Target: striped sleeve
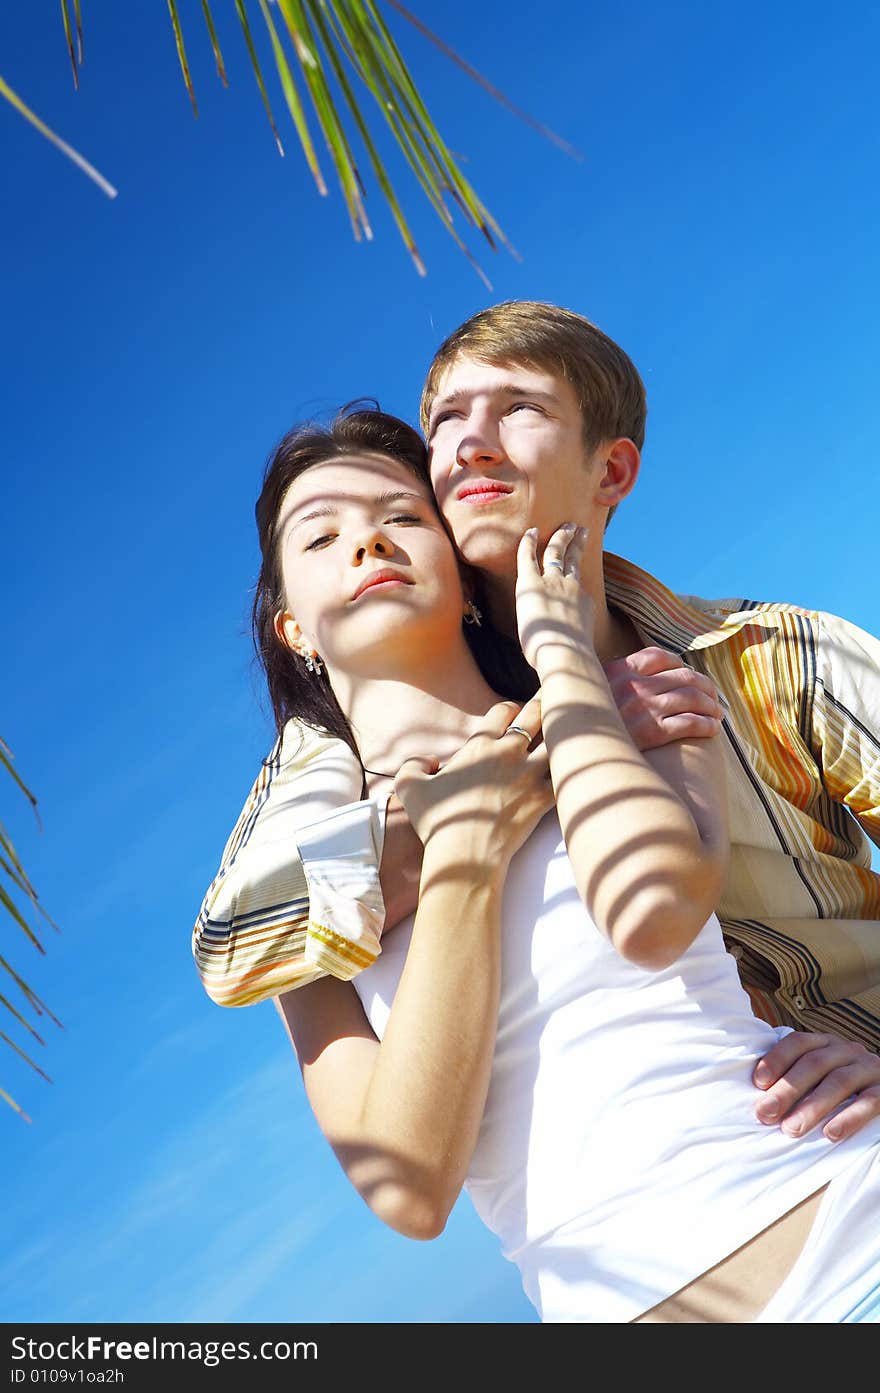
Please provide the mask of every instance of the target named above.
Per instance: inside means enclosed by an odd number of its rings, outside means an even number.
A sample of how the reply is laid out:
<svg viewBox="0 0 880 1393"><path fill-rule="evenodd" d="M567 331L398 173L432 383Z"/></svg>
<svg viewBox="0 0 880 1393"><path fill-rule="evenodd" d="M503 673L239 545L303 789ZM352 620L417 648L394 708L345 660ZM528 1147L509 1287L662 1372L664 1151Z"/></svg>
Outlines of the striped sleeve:
<svg viewBox="0 0 880 1393"><path fill-rule="evenodd" d="M856 816L867 835L880 847L880 641L849 622L828 614L817 615L819 633L816 693L813 711L813 727L823 773L823 782L832 798L843 804Z"/></svg>
<svg viewBox="0 0 880 1393"><path fill-rule="evenodd" d="M203 985L214 1002L226 1006L244 1006L270 998L328 974L347 980L377 958L385 913L378 873L385 820L375 801L359 799L362 773L351 751L341 742L290 721L256 780L224 850L219 871L207 891L193 931L193 953Z"/></svg>

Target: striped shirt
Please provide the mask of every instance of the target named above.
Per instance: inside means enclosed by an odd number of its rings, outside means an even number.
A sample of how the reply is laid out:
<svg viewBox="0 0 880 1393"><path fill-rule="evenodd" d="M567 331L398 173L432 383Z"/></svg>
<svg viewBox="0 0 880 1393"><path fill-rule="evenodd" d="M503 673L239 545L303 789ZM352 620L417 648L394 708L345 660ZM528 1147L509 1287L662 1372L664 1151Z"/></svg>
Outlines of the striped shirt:
<svg viewBox="0 0 880 1393"><path fill-rule="evenodd" d="M731 861L718 915L756 1013L773 1024L837 1033L880 1049L880 875L873 871L867 835L880 846L880 642L843 619L791 605L734 600L709 601L674 594L637 566L605 552L606 601L629 617L645 645L660 645L715 681L725 710L723 735L730 814ZM224 852L194 928L193 951L204 986L216 1003L236 1007L266 999L328 973L346 980L376 960L385 911L378 876L384 822L374 801L361 799L363 773L353 753L338 740L291 720L262 767Z"/></svg>

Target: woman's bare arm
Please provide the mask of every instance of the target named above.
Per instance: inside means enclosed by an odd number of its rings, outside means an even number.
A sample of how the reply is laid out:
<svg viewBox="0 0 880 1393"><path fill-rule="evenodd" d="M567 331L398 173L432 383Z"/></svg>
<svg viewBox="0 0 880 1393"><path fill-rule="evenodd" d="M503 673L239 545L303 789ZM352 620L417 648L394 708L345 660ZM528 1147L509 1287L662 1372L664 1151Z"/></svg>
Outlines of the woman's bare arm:
<svg viewBox="0 0 880 1393"><path fill-rule="evenodd" d="M475 1144L488 1088L497 1018L500 969L499 885L491 883L466 891L453 876L425 891L407 960L382 1043L376 1039L353 986L328 977L280 998L279 1007L300 1061L307 1093L317 1120L351 1182L378 1217L406 1236L428 1240L441 1232L460 1191ZM449 924L459 922L458 952L450 952Z"/></svg>
<svg viewBox="0 0 880 1393"><path fill-rule="evenodd" d="M391 1227L416 1239L439 1235L461 1189L476 1142L488 1088L495 1041L500 983L500 910L507 868L510 858L552 802L545 751L527 752L521 736L503 735L517 708L504 702L487 715L485 732L469 741L439 774L430 775L410 760L398 778L398 789L425 844L418 908L407 958L381 1044L373 1033L352 985L325 978L280 997L278 1007L298 1056L311 1106L343 1169L373 1211ZM539 728L538 702L516 719Z"/></svg>

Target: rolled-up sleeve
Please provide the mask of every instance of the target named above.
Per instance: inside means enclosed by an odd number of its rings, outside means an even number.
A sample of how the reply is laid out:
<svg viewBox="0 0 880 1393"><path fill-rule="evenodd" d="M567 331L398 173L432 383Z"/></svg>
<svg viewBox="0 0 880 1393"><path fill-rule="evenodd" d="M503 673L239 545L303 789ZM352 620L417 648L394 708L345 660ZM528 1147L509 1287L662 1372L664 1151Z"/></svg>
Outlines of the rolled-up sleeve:
<svg viewBox="0 0 880 1393"><path fill-rule="evenodd" d="M218 871L205 896L193 932L193 954L205 991L220 1006L242 1006L259 1002L328 974L348 980L378 957L385 910L378 876L384 832L384 809L373 800L360 800L362 773L354 754L342 742L291 720L262 768L228 841Z"/></svg>
<svg viewBox="0 0 880 1393"><path fill-rule="evenodd" d="M813 709L813 731L825 787L833 798L847 807L876 845L880 846L880 641L849 622L825 613L818 617L817 691Z"/></svg>

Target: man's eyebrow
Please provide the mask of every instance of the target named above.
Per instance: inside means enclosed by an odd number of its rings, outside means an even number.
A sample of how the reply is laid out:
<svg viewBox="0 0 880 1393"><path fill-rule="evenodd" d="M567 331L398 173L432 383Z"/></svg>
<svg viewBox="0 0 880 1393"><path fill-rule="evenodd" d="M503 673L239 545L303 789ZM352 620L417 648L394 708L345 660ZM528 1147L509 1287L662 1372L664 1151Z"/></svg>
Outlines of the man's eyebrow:
<svg viewBox="0 0 880 1393"><path fill-rule="evenodd" d="M376 495L372 502L375 506L384 507L400 500L407 499L428 502L423 495L417 491L407 490L397 490ZM290 531L307 521L320 517L334 516L338 511L338 504L331 500L298 517L288 525Z"/></svg>
<svg viewBox="0 0 880 1393"><path fill-rule="evenodd" d="M514 382L506 382L489 389L493 395L518 396L558 403L559 399L555 393L538 389ZM478 389L458 388L435 398L431 408L431 416L439 408L454 404L480 394Z"/></svg>

